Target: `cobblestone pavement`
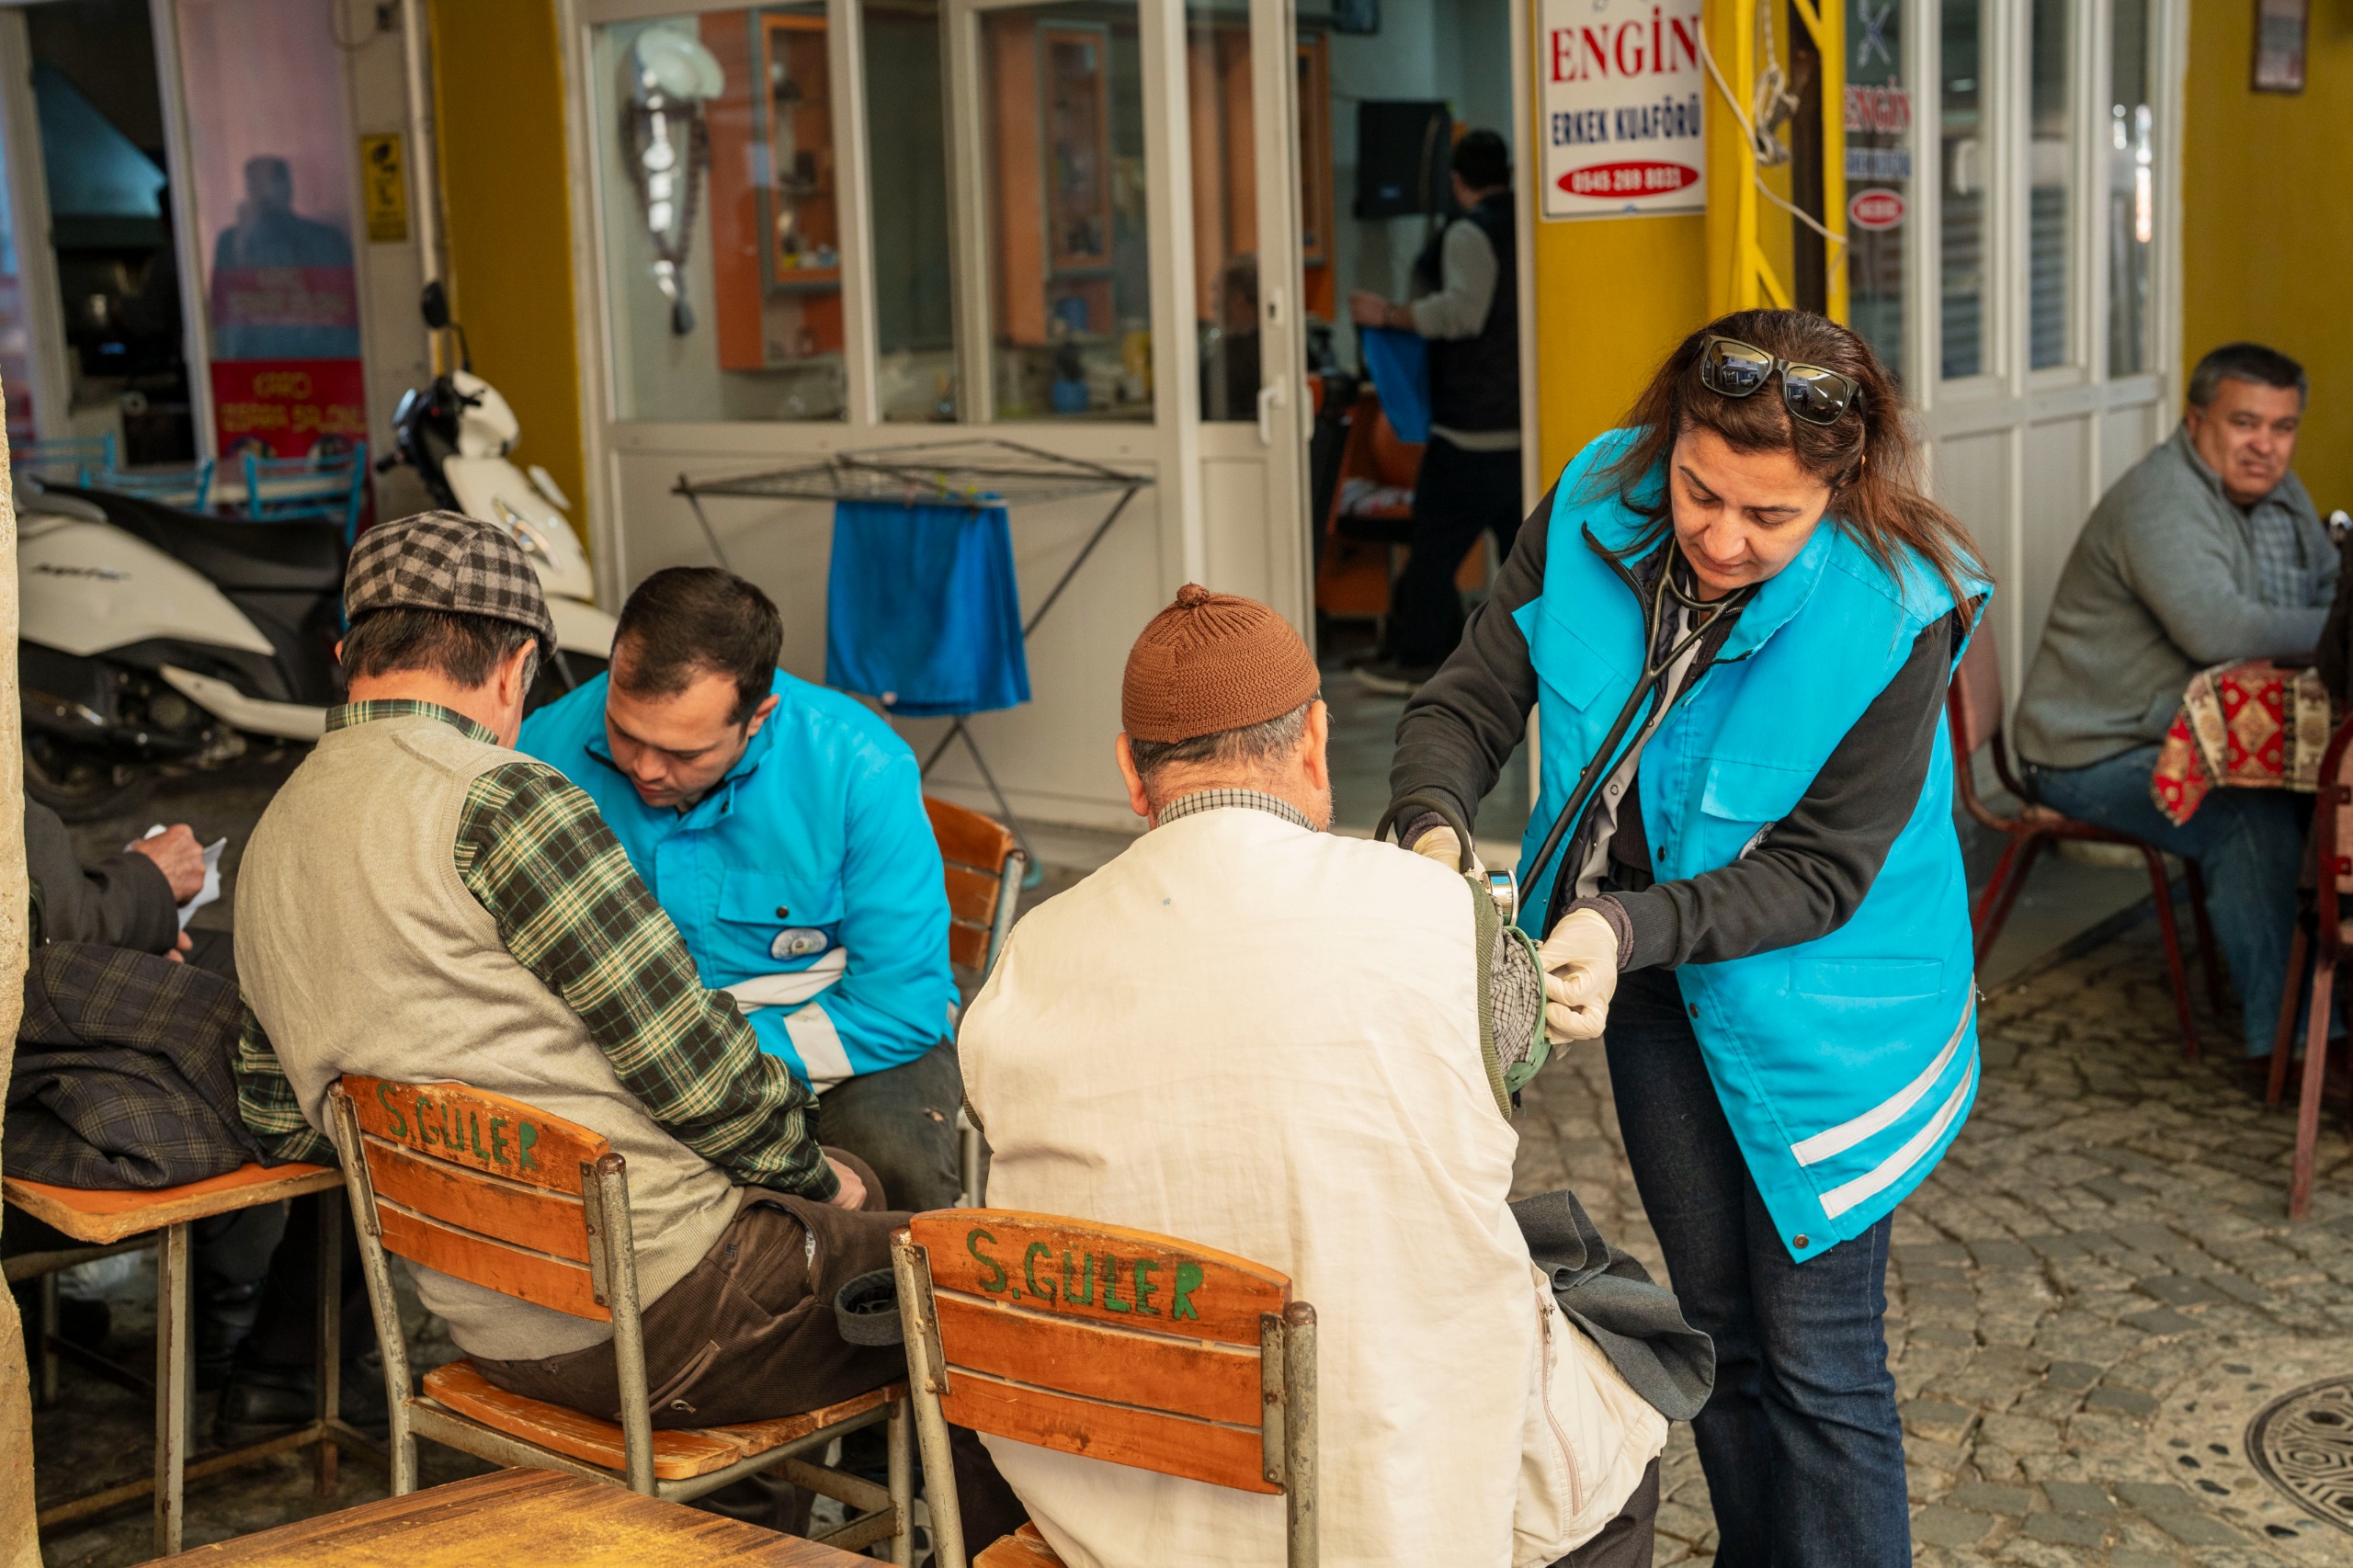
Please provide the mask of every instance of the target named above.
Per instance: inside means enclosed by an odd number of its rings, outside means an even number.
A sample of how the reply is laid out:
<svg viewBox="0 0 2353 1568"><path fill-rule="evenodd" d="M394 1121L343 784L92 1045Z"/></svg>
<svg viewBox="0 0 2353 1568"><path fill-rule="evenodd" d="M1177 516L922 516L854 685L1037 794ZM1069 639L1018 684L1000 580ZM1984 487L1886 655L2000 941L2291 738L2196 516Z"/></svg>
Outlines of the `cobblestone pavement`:
<svg viewBox="0 0 2353 1568"><path fill-rule="evenodd" d="M1889 1283L1889 1343L1904 1420L1917 1563L2161 1564L2353 1563L2353 1538L2302 1511L2255 1473L2242 1449L2246 1421L2276 1394L2322 1378L2353 1374L2353 1166L2338 1109L2325 1119L2312 1219L2291 1229L2284 1218L2292 1119L2263 1109L2235 1065L2236 1036L2203 1018L2209 1064L2184 1062L2152 922L1986 1001L1982 1014L1984 1081L1973 1116L1939 1169L1898 1211ZM1519 1164L1520 1191L1574 1186L1604 1231L1657 1270L1660 1256L1623 1164L1600 1055L1586 1050L1530 1086ZM1663 1471L1660 1563L1709 1560L1717 1541L1688 1429L1677 1428Z"/></svg>

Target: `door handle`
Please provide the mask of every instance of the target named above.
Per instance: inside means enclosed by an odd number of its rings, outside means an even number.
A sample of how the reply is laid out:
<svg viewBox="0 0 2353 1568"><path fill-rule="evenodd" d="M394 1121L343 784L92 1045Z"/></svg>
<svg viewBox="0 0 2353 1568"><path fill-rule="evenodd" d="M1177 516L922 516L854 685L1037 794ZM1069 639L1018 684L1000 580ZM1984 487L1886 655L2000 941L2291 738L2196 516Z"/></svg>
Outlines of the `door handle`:
<svg viewBox="0 0 2353 1568"><path fill-rule="evenodd" d="M1258 437L1262 447L1270 449L1274 442L1273 415L1275 411L1285 406L1287 399L1287 377L1277 376L1264 384L1257 392L1256 408Z"/></svg>

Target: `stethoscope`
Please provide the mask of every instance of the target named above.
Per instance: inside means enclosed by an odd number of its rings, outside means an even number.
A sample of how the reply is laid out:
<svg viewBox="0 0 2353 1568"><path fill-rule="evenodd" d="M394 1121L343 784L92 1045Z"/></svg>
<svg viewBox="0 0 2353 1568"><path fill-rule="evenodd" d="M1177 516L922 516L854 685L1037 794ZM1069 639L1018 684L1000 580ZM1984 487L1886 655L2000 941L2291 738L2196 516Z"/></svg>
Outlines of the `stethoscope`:
<svg viewBox="0 0 2353 1568"><path fill-rule="evenodd" d="M1586 766L1536 855L1518 877L1508 871L1489 872L1489 891L1507 922L1518 917L1520 889L1537 885L1545 868L1589 809L1597 788L1614 771L1621 742L1647 699L1652 714L1666 698L1665 679L1725 615L1736 611L1754 595L1756 585L1746 585L1714 601L1699 600L1675 581L1677 561L1668 561L1644 605L1643 645L1645 659L1643 674L1629 694L1609 732ZM1474 863L1471 833L1448 800L1417 790L1392 801L1374 832L1376 840L1386 835L1392 824L1409 819L1417 809L1434 812L1456 833L1462 858L1461 869L1470 875ZM1663 653L1652 657L1670 597L1693 619L1690 627Z"/></svg>
<svg viewBox="0 0 2353 1568"><path fill-rule="evenodd" d="M1676 581L1677 560L1667 560L1644 608L1643 646L1646 652L1643 675L1630 692L1613 725L1580 775L1578 782L1537 853L1519 876L1520 886L1532 888L1540 882L1544 870L1589 811L1597 787L1615 772L1620 746L1641 709L1644 730L1668 696L1665 679L1724 616L1737 611L1754 593L1756 585L1746 585L1714 601L1699 600ZM1690 619L1689 629L1663 652L1653 657L1670 597Z"/></svg>

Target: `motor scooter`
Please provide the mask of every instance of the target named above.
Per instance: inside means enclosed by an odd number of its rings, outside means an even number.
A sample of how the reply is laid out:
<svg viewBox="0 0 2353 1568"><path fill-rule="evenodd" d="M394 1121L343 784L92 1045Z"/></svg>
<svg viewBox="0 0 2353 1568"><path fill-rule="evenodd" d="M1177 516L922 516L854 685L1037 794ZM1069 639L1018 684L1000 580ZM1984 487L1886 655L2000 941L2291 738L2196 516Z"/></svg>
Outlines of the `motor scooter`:
<svg viewBox="0 0 2353 1568"><path fill-rule="evenodd" d="M69 821L91 820L135 806L163 773L218 768L263 745L317 741L345 686L334 651L344 629L341 597L347 551L339 526L309 520L250 521L194 512L107 489L47 486L27 475L17 481L20 664L26 791ZM536 467L529 478L506 458L520 429L510 408L490 385L462 368L404 397L395 412L395 462L415 465L436 504L504 527L518 540L540 578L557 633L557 653L542 664L529 701L536 709L602 672L610 656L614 619L593 606L590 569L554 483ZM450 325L434 288L427 290L427 324Z"/></svg>
<svg viewBox="0 0 2353 1568"><path fill-rule="evenodd" d="M585 552L567 516L570 502L542 465L521 469L508 457L520 435L519 421L497 389L473 372L462 329L451 319L438 281L424 288L420 309L428 329L457 334L460 366L404 394L393 414L393 451L376 464L380 472L400 465L414 468L435 506L498 525L517 540L540 577L558 635L559 655L541 678L550 697L601 674L609 657L615 619L593 604L594 582Z"/></svg>

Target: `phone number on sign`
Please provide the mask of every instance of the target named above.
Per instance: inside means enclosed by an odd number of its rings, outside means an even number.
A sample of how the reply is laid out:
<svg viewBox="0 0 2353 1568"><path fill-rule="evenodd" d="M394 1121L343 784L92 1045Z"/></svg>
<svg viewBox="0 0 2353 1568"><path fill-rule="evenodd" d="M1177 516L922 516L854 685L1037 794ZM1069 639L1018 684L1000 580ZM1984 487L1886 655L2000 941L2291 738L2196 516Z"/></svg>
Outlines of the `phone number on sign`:
<svg viewBox="0 0 2353 1568"><path fill-rule="evenodd" d="M1570 171L1561 176L1558 183L1563 189L1574 195L1595 197L1656 194L1679 190L1699 182L1699 170L1677 164L1641 162L1593 165Z"/></svg>

